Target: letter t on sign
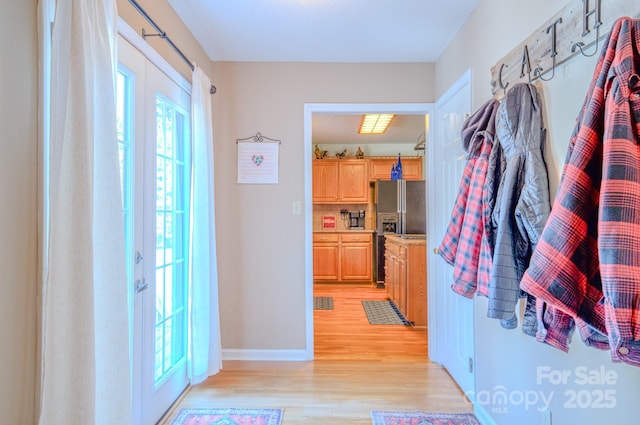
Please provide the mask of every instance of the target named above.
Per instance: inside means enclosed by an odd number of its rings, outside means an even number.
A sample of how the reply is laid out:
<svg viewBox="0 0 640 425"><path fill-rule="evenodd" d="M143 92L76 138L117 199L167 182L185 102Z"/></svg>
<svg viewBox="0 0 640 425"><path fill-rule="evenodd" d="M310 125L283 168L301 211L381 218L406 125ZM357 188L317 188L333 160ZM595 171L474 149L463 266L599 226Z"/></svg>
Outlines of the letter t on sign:
<svg viewBox="0 0 640 425"><path fill-rule="evenodd" d="M562 23L562 17L560 17L552 24L548 27L547 27L546 31L547 35L551 30L551 57L554 59L557 54L557 47L556 28L558 24Z"/></svg>

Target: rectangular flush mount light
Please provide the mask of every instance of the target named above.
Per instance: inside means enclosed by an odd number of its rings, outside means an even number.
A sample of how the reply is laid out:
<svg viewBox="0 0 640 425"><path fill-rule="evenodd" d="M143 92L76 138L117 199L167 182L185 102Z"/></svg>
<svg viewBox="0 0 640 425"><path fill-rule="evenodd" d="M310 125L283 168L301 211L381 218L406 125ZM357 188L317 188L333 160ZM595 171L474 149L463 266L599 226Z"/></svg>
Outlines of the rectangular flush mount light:
<svg viewBox="0 0 640 425"><path fill-rule="evenodd" d="M394 117L394 114L367 114L363 115L358 132L360 134L380 134L384 133L387 129L390 123Z"/></svg>

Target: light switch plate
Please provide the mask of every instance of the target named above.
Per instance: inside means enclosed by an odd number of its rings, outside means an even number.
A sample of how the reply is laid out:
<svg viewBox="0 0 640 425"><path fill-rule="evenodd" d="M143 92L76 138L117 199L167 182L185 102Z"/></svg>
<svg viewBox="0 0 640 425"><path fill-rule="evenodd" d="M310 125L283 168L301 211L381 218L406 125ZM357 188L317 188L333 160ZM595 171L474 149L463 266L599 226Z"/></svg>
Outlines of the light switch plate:
<svg viewBox="0 0 640 425"><path fill-rule="evenodd" d="M293 201L292 204L292 214L295 215L300 215L301 213L301 202L299 201Z"/></svg>

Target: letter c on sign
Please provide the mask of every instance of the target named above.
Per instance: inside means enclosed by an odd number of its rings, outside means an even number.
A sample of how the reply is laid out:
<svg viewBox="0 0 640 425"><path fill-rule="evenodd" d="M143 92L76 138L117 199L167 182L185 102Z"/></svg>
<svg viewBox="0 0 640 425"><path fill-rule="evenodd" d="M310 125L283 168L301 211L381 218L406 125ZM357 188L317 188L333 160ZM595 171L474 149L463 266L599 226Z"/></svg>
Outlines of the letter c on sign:
<svg viewBox="0 0 640 425"><path fill-rule="evenodd" d="M502 63L499 70L498 75L498 84L501 89L504 90L509 86L509 85L508 81L505 86L504 82L503 84L502 77L503 70L506 64Z"/></svg>

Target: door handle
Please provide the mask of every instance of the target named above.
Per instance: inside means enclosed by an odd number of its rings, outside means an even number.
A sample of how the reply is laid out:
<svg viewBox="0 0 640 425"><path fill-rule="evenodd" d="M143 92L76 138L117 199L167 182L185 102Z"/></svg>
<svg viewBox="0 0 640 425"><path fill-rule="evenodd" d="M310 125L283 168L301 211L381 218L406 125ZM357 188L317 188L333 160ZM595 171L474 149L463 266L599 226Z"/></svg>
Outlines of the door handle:
<svg viewBox="0 0 640 425"><path fill-rule="evenodd" d="M136 293L139 293L143 291L148 288L149 285L144 278L142 279L137 279L135 282L135 288L134 288Z"/></svg>
<svg viewBox="0 0 640 425"><path fill-rule="evenodd" d="M143 260L143 256L141 252L140 251L136 251L135 259L135 263L138 264Z"/></svg>
<svg viewBox="0 0 640 425"><path fill-rule="evenodd" d="M433 253L437 255L439 254L439 249L437 248L433 248Z"/></svg>

